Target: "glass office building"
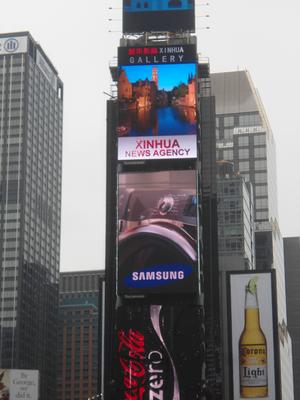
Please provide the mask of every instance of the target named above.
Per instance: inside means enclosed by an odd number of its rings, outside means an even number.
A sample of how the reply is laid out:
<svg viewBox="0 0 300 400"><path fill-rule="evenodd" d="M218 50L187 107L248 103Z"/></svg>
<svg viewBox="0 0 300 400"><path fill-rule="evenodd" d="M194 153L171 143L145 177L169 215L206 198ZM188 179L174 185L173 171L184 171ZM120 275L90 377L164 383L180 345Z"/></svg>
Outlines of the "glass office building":
<svg viewBox="0 0 300 400"><path fill-rule="evenodd" d="M234 163L235 172L243 176L245 180L251 182L253 189L254 207L256 268L260 270L276 269L277 280L278 320L280 326L286 326L287 317L286 312L285 277L284 273L283 242L278 223L277 194L276 162L274 137L259 95L247 71L228 72L211 74L212 86L212 91L216 99L216 118L217 160L226 160ZM280 344L282 399L293 399L291 344L287 329L286 340ZM240 269L244 269L242 264Z"/></svg>
<svg viewBox="0 0 300 400"><path fill-rule="evenodd" d="M56 70L40 46L34 40L28 32L0 34L0 213L0 255L1 259L0 280L0 363L2 368L39 369L40 375L40 397L44 400L55 398L56 359L58 291L60 244L61 185L62 149L63 85Z"/></svg>

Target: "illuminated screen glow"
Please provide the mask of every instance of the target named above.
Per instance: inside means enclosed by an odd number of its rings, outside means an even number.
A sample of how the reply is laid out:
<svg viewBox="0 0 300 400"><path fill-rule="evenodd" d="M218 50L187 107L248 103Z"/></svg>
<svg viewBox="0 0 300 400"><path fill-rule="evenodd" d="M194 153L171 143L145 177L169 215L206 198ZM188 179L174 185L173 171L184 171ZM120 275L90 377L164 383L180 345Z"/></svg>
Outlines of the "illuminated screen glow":
<svg viewBox="0 0 300 400"><path fill-rule="evenodd" d="M188 63L186 64L170 64L121 66L119 69L118 88L119 110L119 122L117 130L119 137L146 136L191 135L196 135L196 63Z"/></svg>
<svg viewBox="0 0 300 400"><path fill-rule="evenodd" d="M119 293L124 294L187 293L193 293L197 288L197 266L198 262L197 249L197 207L196 170L179 170L175 171L168 171L132 173L119 173L118 200L119 211L118 262L118 277Z"/></svg>

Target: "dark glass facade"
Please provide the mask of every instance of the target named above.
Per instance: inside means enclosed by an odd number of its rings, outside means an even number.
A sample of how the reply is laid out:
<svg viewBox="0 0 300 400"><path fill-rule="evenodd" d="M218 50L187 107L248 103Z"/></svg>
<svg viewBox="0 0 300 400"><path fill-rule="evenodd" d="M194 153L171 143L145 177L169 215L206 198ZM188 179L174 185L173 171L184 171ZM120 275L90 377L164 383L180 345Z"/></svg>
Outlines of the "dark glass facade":
<svg viewBox="0 0 300 400"><path fill-rule="evenodd" d="M201 179L202 201L202 216L203 266L205 319L206 363L206 395L216 399L222 399L221 343L220 328L219 282L218 247L217 204L216 156L215 119L215 99L211 92L211 82L209 78L209 65L203 65L199 64L199 87L198 92L200 96L199 103L199 114L201 137Z"/></svg>
<svg viewBox="0 0 300 400"><path fill-rule="evenodd" d="M0 282L0 353L1 367L36 369L40 371L40 395L44 400L55 398L56 361L58 293L58 283L60 248L61 177L62 159L62 126L63 86L55 69L41 48L33 39L27 31L21 33L0 35L4 50L8 38L14 38L13 42L18 44L14 51L0 52L0 226L0 255L1 259Z"/></svg>

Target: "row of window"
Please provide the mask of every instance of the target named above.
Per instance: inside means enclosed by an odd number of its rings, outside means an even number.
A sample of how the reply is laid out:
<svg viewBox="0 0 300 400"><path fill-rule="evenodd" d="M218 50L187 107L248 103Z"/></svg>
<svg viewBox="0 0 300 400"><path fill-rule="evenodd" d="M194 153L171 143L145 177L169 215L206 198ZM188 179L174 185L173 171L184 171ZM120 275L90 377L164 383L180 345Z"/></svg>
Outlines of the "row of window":
<svg viewBox="0 0 300 400"><path fill-rule="evenodd" d="M260 113L254 113L250 114L247 114L229 115L222 117L221 116L217 117L216 118L216 126L219 127L222 125L225 127L242 126L240 127L261 126L262 124L261 118L259 114Z"/></svg>

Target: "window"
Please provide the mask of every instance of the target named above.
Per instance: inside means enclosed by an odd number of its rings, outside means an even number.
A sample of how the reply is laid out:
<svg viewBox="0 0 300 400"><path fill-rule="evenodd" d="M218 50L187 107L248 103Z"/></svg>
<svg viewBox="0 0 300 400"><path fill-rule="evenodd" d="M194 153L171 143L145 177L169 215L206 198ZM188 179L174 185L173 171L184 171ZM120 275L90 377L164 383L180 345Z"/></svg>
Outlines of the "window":
<svg viewBox="0 0 300 400"><path fill-rule="evenodd" d="M242 136L238 137L238 145L241 146L248 146L249 144L249 137L247 136Z"/></svg>
<svg viewBox="0 0 300 400"><path fill-rule="evenodd" d="M266 198L259 198L257 199L256 200L256 209L264 209L268 208L268 199Z"/></svg>
<svg viewBox="0 0 300 400"><path fill-rule="evenodd" d="M257 211L256 214L256 220L263 220L268 219L268 211Z"/></svg>
<svg viewBox="0 0 300 400"><path fill-rule="evenodd" d="M243 161L239 162L239 171L249 171L249 162L247 161Z"/></svg>
<svg viewBox="0 0 300 400"><path fill-rule="evenodd" d="M223 159L226 160L233 160L233 150L224 150L223 153Z"/></svg>
<svg viewBox="0 0 300 400"><path fill-rule="evenodd" d="M261 135L254 135L254 145L262 145L266 144L266 139L265 134Z"/></svg>
<svg viewBox="0 0 300 400"><path fill-rule="evenodd" d="M267 161L265 160L255 160L255 168L256 172L258 170L266 170L267 168Z"/></svg>
<svg viewBox="0 0 300 400"><path fill-rule="evenodd" d="M265 158L266 156L266 147L254 147L254 157L257 158Z"/></svg>
<svg viewBox="0 0 300 400"><path fill-rule="evenodd" d="M267 185L263 185L257 186L256 184L255 189L255 195L258 196L264 196L268 194L268 189Z"/></svg>
<svg viewBox="0 0 300 400"><path fill-rule="evenodd" d="M239 149L238 153L239 159L248 159L249 157L249 149Z"/></svg>
<svg viewBox="0 0 300 400"><path fill-rule="evenodd" d="M233 129L231 128L224 128L224 139L227 140L232 140L233 138Z"/></svg>
<svg viewBox="0 0 300 400"><path fill-rule="evenodd" d="M234 125L234 116L225 116L224 119L224 127L233 127Z"/></svg>
<svg viewBox="0 0 300 400"><path fill-rule="evenodd" d="M260 126L261 124L261 119L259 115L260 114L248 114L246 115L240 115L239 118L239 126Z"/></svg>
<svg viewBox="0 0 300 400"><path fill-rule="evenodd" d="M255 183L267 183L267 173L265 172L259 172L255 173Z"/></svg>

